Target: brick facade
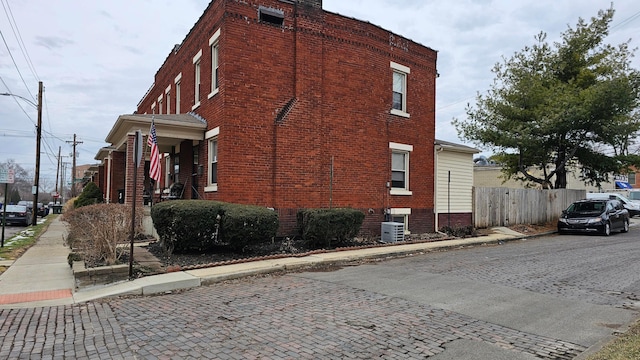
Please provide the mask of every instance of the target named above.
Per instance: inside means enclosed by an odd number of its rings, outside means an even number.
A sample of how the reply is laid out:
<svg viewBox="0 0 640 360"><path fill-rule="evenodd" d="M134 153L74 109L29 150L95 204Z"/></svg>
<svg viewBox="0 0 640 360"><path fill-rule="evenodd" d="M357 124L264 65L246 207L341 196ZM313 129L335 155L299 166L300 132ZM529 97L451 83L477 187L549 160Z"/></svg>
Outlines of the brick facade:
<svg viewBox="0 0 640 360"><path fill-rule="evenodd" d="M436 52L372 24L321 10L321 1L253 1L218 0L212 2L181 44L172 51L156 74L154 85L138 105L137 113L141 114L159 110L158 98L171 86L170 110L176 112L176 78L180 79L180 113L192 111L206 120L208 129L219 128L217 191L206 191L209 170L208 140L197 143L186 141L180 144L180 179L185 179L185 198L201 197L205 199L257 205L275 208L280 216L282 234L290 234L295 228L295 213L301 208L351 207L362 210L366 215L363 231L378 234L388 208L411 208L408 222L411 232L434 232L434 159ZM391 142L411 146L409 157L409 194L391 195L389 189L391 178ZM406 87L406 111L411 117L392 115L393 62L408 68ZM219 30L219 91L211 96L211 52L209 41ZM278 25L260 19L260 11L264 8L282 12L284 24ZM194 58L201 51L200 105L196 108ZM197 165L194 160L194 148L198 152ZM198 176L198 164L202 167L202 174ZM166 111L166 100L162 112Z"/></svg>

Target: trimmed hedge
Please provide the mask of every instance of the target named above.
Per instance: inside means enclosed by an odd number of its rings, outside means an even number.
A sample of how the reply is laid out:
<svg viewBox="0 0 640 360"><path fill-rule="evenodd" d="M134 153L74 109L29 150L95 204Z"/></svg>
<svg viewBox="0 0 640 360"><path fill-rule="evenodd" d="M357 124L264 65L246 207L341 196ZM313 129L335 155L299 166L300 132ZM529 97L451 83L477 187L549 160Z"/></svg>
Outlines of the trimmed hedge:
<svg viewBox="0 0 640 360"><path fill-rule="evenodd" d="M257 206L230 204L225 204L220 223L220 236L232 249L243 251L247 246L254 245L267 241L271 241L275 238L279 225L278 217L276 212L267 208Z"/></svg>
<svg viewBox="0 0 640 360"><path fill-rule="evenodd" d="M337 209L307 209L299 210L297 214L297 222L299 231L302 238L308 242L308 246L315 249L322 248L330 248L332 241L340 242L352 239L358 234L366 214L357 210L345 208L339 208Z"/></svg>
<svg viewBox="0 0 640 360"><path fill-rule="evenodd" d="M272 240L275 235L279 225L277 214L266 208L255 206L231 204L217 201L199 200L173 200L159 203L154 205L151 210L151 216L156 230L165 249L169 252L205 252L210 251L217 246L227 246L236 250L242 250L248 245Z"/></svg>

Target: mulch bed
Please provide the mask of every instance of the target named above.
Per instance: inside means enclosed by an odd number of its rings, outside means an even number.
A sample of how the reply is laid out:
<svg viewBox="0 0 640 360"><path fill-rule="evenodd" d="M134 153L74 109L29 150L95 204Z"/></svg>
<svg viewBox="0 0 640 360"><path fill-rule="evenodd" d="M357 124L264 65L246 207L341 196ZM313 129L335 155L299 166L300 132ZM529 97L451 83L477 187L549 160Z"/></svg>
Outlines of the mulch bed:
<svg viewBox="0 0 640 360"><path fill-rule="evenodd" d="M167 254L158 241L148 244L147 250L161 261L168 271L186 270L218 265L238 263L257 260L297 256L304 256L321 252L337 251L380 246L388 246L377 239L365 238L356 238L351 241L337 244L330 249L310 249L302 239L283 239L249 248L242 252L234 252L224 247L217 248L210 252L200 253ZM423 234L406 236L404 243L434 241L446 239L446 235L436 234Z"/></svg>

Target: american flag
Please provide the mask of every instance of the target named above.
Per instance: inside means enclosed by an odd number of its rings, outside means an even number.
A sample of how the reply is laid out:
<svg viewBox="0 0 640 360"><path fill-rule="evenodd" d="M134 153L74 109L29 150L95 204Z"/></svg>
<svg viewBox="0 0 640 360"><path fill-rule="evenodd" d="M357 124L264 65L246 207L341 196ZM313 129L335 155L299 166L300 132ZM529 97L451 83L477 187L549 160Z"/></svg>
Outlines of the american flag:
<svg viewBox="0 0 640 360"><path fill-rule="evenodd" d="M160 165L159 152L157 142L157 138L155 126L153 117L152 122L149 134L147 144L151 147L149 177L157 182L160 180Z"/></svg>

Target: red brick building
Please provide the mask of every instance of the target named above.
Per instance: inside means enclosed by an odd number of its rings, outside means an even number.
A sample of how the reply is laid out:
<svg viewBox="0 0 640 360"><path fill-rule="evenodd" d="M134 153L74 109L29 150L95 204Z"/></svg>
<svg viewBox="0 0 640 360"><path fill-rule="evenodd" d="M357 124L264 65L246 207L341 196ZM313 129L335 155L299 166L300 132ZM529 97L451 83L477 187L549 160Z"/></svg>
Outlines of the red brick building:
<svg viewBox="0 0 640 360"><path fill-rule="evenodd" d="M185 185L181 198L216 200L274 208L279 213L282 234L291 233L295 227L295 214L299 208L351 207L362 210L366 215L363 231L378 235L381 221L403 221L410 232L434 232L434 163L436 51L367 22L324 11L321 0L213 0L181 44L174 47L156 74L154 83L139 103L135 114L120 116L106 140L113 145L102 150L96 158L102 161L101 175L105 198L115 202L119 191L127 203L133 196L133 132L139 128L147 136L153 115L163 161L162 179L153 192L157 196L174 181ZM138 170L137 202L142 203L143 190L149 186L148 161L145 170Z"/></svg>

